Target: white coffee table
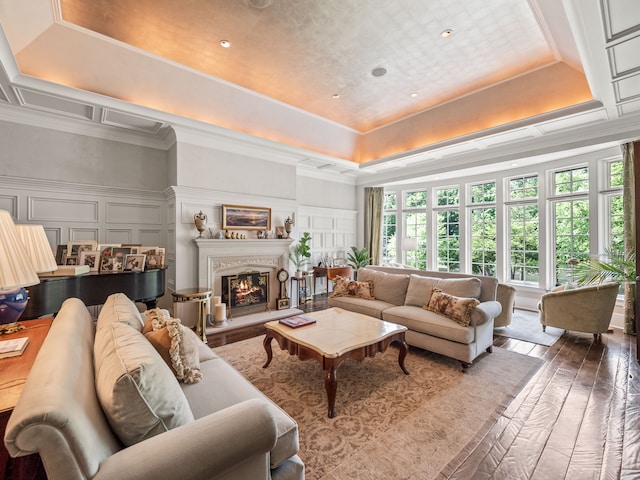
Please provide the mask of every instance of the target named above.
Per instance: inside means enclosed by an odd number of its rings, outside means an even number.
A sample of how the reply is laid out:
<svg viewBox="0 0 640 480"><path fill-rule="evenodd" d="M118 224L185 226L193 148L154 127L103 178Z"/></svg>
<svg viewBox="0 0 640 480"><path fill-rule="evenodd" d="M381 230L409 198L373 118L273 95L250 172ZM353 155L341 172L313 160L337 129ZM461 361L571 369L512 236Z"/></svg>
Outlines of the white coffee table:
<svg viewBox="0 0 640 480"><path fill-rule="evenodd" d="M374 357L376 353L385 351L390 344L395 343L399 344L400 349L398 361L400 367L405 374L409 374L404 364L408 351L408 346L405 340L406 327L377 319L369 316L336 308L332 308L303 315L315 319L316 323L297 328L292 328L277 321L266 322L265 326L267 330L263 344L267 354L267 360L263 368L269 365L273 357L271 341L275 338L281 349L288 351L290 355L296 355L300 360L313 359L319 362L325 373L325 387L328 397L328 416L332 418L335 414L335 403L337 387L337 369L342 362L348 358L360 361L367 357Z"/></svg>

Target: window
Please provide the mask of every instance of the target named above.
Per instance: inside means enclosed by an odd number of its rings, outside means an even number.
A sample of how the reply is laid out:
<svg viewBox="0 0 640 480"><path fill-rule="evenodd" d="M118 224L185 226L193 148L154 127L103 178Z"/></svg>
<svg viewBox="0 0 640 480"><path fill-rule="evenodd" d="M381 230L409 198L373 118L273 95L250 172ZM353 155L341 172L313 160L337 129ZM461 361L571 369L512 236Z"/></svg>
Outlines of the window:
<svg viewBox="0 0 640 480"><path fill-rule="evenodd" d="M404 209L422 208L426 208L427 202L427 196L426 191L417 191L415 192L407 192L405 195L405 202Z"/></svg>
<svg viewBox="0 0 640 480"><path fill-rule="evenodd" d="M554 241L555 285L576 281L573 265L569 265L569 259L586 260L590 257L590 218L588 193L589 189L589 167L574 167L576 168L553 172L553 192L559 196L573 196L569 199L553 201Z"/></svg>
<svg viewBox="0 0 640 480"><path fill-rule="evenodd" d="M488 182L487 183L477 184L471 186L471 204L491 203L495 202L496 198L496 182Z"/></svg>
<svg viewBox="0 0 640 480"><path fill-rule="evenodd" d="M408 249L409 244L403 245L404 253L403 263L421 269L426 269L426 220L427 192L426 191L418 191L406 192L403 213L404 222L403 226L404 238L416 240L410 242L416 245L410 245L411 249Z"/></svg>
<svg viewBox="0 0 640 480"><path fill-rule="evenodd" d="M441 271L460 272L460 219L459 208L450 208L460 204L460 192L458 187L449 187L436 189L436 200L437 204L436 223L436 240L437 270Z"/></svg>
<svg viewBox="0 0 640 480"><path fill-rule="evenodd" d="M459 188L444 188L436 189L437 203L438 206L444 206L459 205L460 200Z"/></svg>
<svg viewBox="0 0 640 480"><path fill-rule="evenodd" d="M624 166L622 160L616 160L608 163L608 181L607 183L609 188L619 187L623 187L624 183Z"/></svg>
<svg viewBox="0 0 640 480"><path fill-rule="evenodd" d="M496 269L497 251L496 238L497 230L495 200L496 198L496 182L488 182L486 183L471 185L471 204L482 204L493 203L492 206L475 207L470 210L471 256L471 268L473 274L492 276L496 276Z"/></svg>
<svg viewBox="0 0 640 480"><path fill-rule="evenodd" d="M514 177L509 180L509 194L508 196L509 200L538 199L538 175L530 175L526 176Z"/></svg>
<svg viewBox="0 0 640 480"><path fill-rule="evenodd" d="M554 203L555 239L555 284L562 284L576 281L572 267L568 262L572 257L582 261L587 260L590 255L590 237L589 232L590 224L588 199L580 200L559 201Z"/></svg>
<svg viewBox="0 0 640 480"><path fill-rule="evenodd" d="M605 253L608 248L618 251L623 250L623 203L624 165L619 154L607 154L606 158L595 159L590 156L586 162L578 159L571 165L568 159L527 167L527 172L506 171L490 174L496 179L484 180L491 177L470 177L456 179L457 184L408 185L404 190L400 187L385 198L385 249L390 258L422 269L492 275L505 282L545 289L555 285L577 281L577 273L569 263L569 259L585 260L592 256Z"/></svg>
<svg viewBox="0 0 640 480"><path fill-rule="evenodd" d="M510 251L509 262L510 280L533 284L537 284L539 280L539 209L537 204L526 204L524 205L509 205L508 210L509 234L509 247Z"/></svg>
<svg viewBox="0 0 640 480"><path fill-rule="evenodd" d="M396 209L397 203L397 194L393 193L385 194L383 206L384 211L383 218L382 249L382 256L385 261L396 261L397 241L396 235L397 217Z"/></svg>
<svg viewBox="0 0 640 480"><path fill-rule="evenodd" d="M437 267L438 271L460 272L460 239L459 216L458 210L446 210L437 212Z"/></svg>
<svg viewBox="0 0 640 480"><path fill-rule="evenodd" d="M624 210L623 193L622 189L624 184L624 165L621 160L613 161L607 163L607 179L606 183L609 190L605 195L607 211L606 210L607 230L607 244L604 246L614 252L624 252L625 248L624 241Z"/></svg>
<svg viewBox="0 0 640 480"><path fill-rule="evenodd" d="M425 211L420 212L405 213L405 238L412 239L416 239L415 244L415 249L405 249L405 253L404 264L423 270L426 270L426 220L427 216Z"/></svg>
<svg viewBox="0 0 640 480"><path fill-rule="evenodd" d="M588 167L580 167L573 169L555 172L554 177L554 189L555 195L571 194L573 193L588 192L589 188L589 184Z"/></svg>
<svg viewBox="0 0 640 480"><path fill-rule="evenodd" d="M538 204L539 186L538 175L533 174L509 178L507 184L508 191L507 222L508 245L509 253L507 260L509 280L534 285L539 283L539 208Z"/></svg>

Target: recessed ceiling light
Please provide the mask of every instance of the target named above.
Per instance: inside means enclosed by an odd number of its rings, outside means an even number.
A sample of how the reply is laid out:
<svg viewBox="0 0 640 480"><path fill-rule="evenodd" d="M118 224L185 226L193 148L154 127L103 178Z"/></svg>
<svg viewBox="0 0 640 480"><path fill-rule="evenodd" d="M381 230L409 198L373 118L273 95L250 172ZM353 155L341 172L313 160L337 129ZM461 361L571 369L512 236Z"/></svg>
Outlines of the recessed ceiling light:
<svg viewBox="0 0 640 480"><path fill-rule="evenodd" d="M248 4L252 7L260 9L265 8L271 5L272 1L273 0L248 0Z"/></svg>
<svg viewBox="0 0 640 480"><path fill-rule="evenodd" d="M332 98L336 99L340 98L340 94L338 93L334 93L332 96Z"/></svg>
<svg viewBox="0 0 640 480"><path fill-rule="evenodd" d="M416 92L412 92L410 95L411 98L416 98L418 95L418 93Z"/></svg>
<svg viewBox="0 0 640 480"><path fill-rule="evenodd" d="M381 77L387 74L387 69L382 67L377 67L373 69L371 73L374 77Z"/></svg>
<svg viewBox="0 0 640 480"><path fill-rule="evenodd" d="M231 42L227 40L222 40L221 39L220 44L223 48L229 48L231 46Z"/></svg>
<svg viewBox="0 0 640 480"><path fill-rule="evenodd" d="M453 30L451 29L445 29L445 30L441 32L440 36L443 38L448 38L452 36L453 34Z"/></svg>

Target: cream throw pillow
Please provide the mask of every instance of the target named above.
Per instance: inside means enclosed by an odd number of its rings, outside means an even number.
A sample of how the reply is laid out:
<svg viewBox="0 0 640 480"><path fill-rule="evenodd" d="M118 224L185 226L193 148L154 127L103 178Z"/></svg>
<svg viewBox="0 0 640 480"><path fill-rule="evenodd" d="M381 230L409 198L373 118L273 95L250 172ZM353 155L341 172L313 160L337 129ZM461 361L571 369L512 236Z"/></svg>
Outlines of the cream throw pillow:
<svg viewBox="0 0 640 480"><path fill-rule="evenodd" d="M141 333L125 323L114 322L97 330L94 345L94 361L97 395L110 426L125 446L129 446L194 420L189 404L176 378L158 353Z"/></svg>
<svg viewBox="0 0 640 480"><path fill-rule="evenodd" d="M193 331L181 324L181 320L172 318L167 310L157 308L143 312L147 319L142 332L162 357L175 374L178 380L188 384L200 382L202 375L200 371L199 352L198 344L200 341Z"/></svg>
<svg viewBox="0 0 640 480"><path fill-rule="evenodd" d="M122 293L116 293L109 296L102 307L98 316L97 327L99 329L114 322L125 323L140 332L144 324L144 320L139 311L135 303Z"/></svg>

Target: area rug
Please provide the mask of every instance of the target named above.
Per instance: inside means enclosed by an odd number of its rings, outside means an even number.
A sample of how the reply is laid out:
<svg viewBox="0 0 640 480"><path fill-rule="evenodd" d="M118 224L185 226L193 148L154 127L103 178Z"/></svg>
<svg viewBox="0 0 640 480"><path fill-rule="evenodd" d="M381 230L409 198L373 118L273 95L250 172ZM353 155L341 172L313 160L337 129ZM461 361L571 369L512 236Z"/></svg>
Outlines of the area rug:
<svg viewBox="0 0 640 480"><path fill-rule="evenodd" d="M404 375L398 364L398 349L392 346L384 353L360 362L346 360L337 371L338 382L335 418L328 418L323 373L319 364L313 360L301 361L284 351L273 341L274 358L267 369L261 367L267 358L262 345L263 336L215 348L215 352L235 367L250 381L298 422L300 435L300 456L306 465L306 480L383 479L433 479L466 446L494 424L498 417L543 362L538 359L497 348L490 354L483 354L466 373L462 373L459 361L411 347L405 363L410 375Z"/></svg>
<svg viewBox="0 0 640 480"><path fill-rule="evenodd" d="M511 324L505 327L494 328L494 334L507 337L547 346L551 346L558 340L565 330L559 328L547 326L546 331L542 332L542 327L540 323L538 313L524 310L517 310L513 313Z"/></svg>

